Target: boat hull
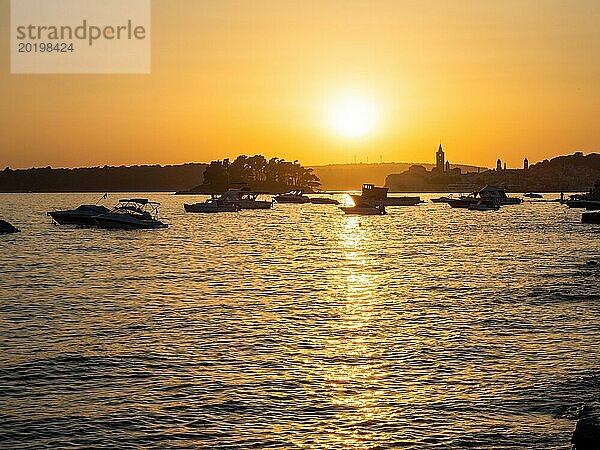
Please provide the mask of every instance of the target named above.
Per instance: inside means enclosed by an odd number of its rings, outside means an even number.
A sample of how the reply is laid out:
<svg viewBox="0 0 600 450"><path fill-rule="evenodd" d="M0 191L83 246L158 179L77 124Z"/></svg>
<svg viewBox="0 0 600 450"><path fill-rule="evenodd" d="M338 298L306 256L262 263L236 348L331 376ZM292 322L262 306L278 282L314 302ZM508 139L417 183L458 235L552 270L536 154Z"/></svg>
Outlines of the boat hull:
<svg viewBox="0 0 600 450"><path fill-rule="evenodd" d="M600 224L600 212L589 212L587 213L583 213L582 216L582 223L596 224Z"/></svg>
<svg viewBox="0 0 600 450"><path fill-rule="evenodd" d="M20 232L20 230L15 227L11 224L3 220L0 220L0 234L11 234Z"/></svg>
<svg viewBox="0 0 600 450"><path fill-rule="evenodd" d="M366 203L378 206L415 206L421 203L423 203L420 197L397 197L375 198L366 198L362 195L350 195L355 204Z"/></svg>
<svg viewBox="0 0 600 450"><path fill-rule="evenodd" d="M184 208L186 212L191 213L209 213L232 212L238 212L241 208L235 204L223 204L218 206L214 206L210 204L202 203L198 203L196 204L184 204Z"/></svg>
<svg viewBox="0 0 600 450"><path fill-rule="evenodd" d="M296 198L292 197L281 197L277 196L273 198L277 203L288 204L305 204L311 202L309 201L311 200L306 197L300 197Z"/></svg>
<svg viewBox="0 0 600 450"><path fill-rule="evenodd" d="M55 222L61 225L69 225L86 226L91 227L96 225L94 218L102 214L108 213L109 209L102 206L90 205L83 205L76 210L53 211L47 213Z"/></svg>
<svg viewBox="0 0 600 450"><path fill-rule="evenodd" d="M272 202L268 201L247 201L241 200L243 201L236 201L232 203L242 209L254 210L259 209L272 209Z"/></svg>
<svg viewBox="0 0 600 450"><path fill-rule="evenodd" d="M327 204L338 205L339 201L335 199L327 198L310 198L310 203L313 204Z"/></svg>
<svg viewBox="0 0 600 450"><path fill-rule="evenodd" d="M592 200L569 200L565 202L568 207L571 208L583 208L591 210L600 210L600 201Z"/></svg>
<svg viewBox="0 0 600 450"><path fill-rule="evenodd" d="M99 216L93 219L97 226L104 229L120 229L124 230L147 229L159 229L168 227L169 226L157 220L146 220L130 217L118 217L124 215L118 214L108 214Z"/></svg>

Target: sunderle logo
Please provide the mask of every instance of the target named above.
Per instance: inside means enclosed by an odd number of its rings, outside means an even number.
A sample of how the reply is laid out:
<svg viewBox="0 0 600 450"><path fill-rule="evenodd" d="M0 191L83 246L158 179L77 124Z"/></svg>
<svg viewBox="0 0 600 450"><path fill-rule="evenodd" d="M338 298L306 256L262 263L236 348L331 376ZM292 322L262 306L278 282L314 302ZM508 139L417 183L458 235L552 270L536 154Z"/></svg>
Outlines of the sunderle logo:
<svg viewBox="0 0 600 450"><path fill-rule="evenodd" d="M68 26L24 25L16 27L17 36L17 40L45 41L58 41L82 40L87 41L89 47L93 45L94 41L101 39L110 40L132 39L143 40L147 38L147 29L143 26L134 26L133 21L128 20L126 25L114 26L109 25L101 27L94 25L89 25L87 20L83 20L82 25L76 27Z"/></svg>
<svg viewBox="0 0 600 450"><path fill-rule="evenodd" d="M151 42L150 0L11 0L11 73L26 73L149 73Z"/></svg>

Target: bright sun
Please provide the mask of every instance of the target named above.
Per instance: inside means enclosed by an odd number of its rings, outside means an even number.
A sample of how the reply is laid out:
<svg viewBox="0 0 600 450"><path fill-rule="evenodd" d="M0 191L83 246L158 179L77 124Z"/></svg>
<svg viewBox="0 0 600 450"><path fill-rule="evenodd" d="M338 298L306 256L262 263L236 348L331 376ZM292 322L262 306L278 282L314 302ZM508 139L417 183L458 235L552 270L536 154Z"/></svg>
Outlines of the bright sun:
<svg viewBox="0 0 600 450"><path fill-rule="evenodd" d="M365 136L372 132L377 125L378 115L376 104L368 98L357 96L348 96L339 99L331 104L328 115L329 125L333 131L346 138L360 138Z"/></svg>

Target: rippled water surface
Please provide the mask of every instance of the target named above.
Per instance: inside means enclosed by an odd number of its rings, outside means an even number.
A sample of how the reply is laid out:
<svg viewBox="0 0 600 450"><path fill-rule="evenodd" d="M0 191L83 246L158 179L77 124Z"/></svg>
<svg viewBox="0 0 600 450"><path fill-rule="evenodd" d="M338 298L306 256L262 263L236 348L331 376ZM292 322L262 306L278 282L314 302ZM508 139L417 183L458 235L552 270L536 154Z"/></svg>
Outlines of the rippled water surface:
<svg viewBox="0 0 600 450"><path fill-rule="evenodd" d="M53 226L45 214L48 210L95 202L96 195L0 195L0 215L24 231L0 239L0 446L11 449L41 447L167 448L507 448L569 449L576 406L600 396L600 226L580 224L580 213L552 202L503 207L499 212L471 212L431 203L405 208L389 208L387 217L349 217L330 205L276 205L273 210L210 215L184 214L182 204L190 198L148 193L163 204L162 215L170 229L145 231L107 231Z"/></svg>

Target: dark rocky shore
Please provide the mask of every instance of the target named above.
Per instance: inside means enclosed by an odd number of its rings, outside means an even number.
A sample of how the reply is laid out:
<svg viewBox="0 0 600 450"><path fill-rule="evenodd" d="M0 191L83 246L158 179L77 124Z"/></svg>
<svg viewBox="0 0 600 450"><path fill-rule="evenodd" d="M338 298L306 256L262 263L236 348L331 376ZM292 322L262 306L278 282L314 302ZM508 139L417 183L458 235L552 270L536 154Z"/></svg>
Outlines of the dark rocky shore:
<svg viewBox="0 0 600 450"><path fill-rule="evenodd" d="M581 409L571 441L575 450L596 450L600 449L600 405L596 403L597 404L584 405Z"/></svg>

